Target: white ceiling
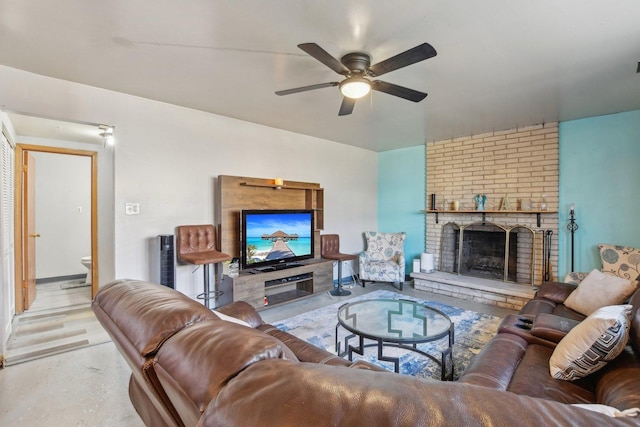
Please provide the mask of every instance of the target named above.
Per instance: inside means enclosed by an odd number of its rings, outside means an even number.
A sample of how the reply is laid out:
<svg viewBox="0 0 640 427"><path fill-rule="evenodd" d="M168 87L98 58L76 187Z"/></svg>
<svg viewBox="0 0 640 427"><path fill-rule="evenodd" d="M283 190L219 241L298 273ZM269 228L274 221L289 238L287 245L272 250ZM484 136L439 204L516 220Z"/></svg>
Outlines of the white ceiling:
<svg viewBox="0 0 640 427"><path fill-rule="evenodd" d="M419 145L425 142L541 123L567 120L640 109L640 1L550 0L460 0L456 1L326 0L182 0L113 0L109 1L45 0L0 0L0 64L31 72L144 97L378 151ZM337 74L295 46L313 41L337 58L353 50L370 53L373 64L427 41L439 52L436 57L384 75L383 80L428 93L428 98L417 104L379 92L358 101L351 116L337 117L341 99L337 86L280 97L274 91L342 79Z"/></svg>

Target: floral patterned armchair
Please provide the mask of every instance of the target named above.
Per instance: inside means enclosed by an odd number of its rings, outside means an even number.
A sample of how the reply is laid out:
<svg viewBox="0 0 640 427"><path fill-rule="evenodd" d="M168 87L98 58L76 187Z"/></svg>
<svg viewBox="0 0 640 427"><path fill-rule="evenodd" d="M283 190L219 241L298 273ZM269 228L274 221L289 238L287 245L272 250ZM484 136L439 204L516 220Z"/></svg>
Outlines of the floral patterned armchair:
<svg viewBox="0 0 640 427"><path fill-rule="evenodd" d="M396 233L364 232L367 243L367 249L359 254L359 273L360 281L364 287L366 281L373 281L392 282L399 285L400 291L402 289L405 277L405 267L404 244L406 233L402 232Z"/></svg>

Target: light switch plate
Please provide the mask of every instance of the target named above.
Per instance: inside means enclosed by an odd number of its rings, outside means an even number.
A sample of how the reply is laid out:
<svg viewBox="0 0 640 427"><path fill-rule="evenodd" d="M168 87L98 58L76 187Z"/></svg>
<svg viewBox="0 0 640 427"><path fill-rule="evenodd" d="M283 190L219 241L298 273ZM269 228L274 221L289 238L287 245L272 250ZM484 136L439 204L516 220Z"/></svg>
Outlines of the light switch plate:
<svg viewBox="0 0 640 427"><path fill-rule="evenodd" d="M128 215L139 215L140 213L140 204L138 203L126 203L125 206L125 214Z"/></svg>

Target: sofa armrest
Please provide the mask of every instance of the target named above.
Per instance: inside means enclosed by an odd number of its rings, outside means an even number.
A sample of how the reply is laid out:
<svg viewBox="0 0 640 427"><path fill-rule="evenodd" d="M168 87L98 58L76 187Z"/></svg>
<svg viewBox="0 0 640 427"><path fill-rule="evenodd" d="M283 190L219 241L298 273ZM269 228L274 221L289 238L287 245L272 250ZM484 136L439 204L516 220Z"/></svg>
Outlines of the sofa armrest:
<svg viewBox="0 0 640 427"><path fill-rule="evenodd" d="M536 295L537 298L544 298L559 304L562 304L571 293L575 290L577 286L572 284L560 282L544 282L540 287Z"/></svg>
<svg viewBox="0 0 640 427"><path fill-rule="evenodd" d="M250 305L243 301L239 301L217 308L216 311L218 311L229 316L242 320L248 323L251 327L256 328L264 323L258 312Z"/></svg>
<svg viewBox="0 0 640 427"><path fill-rule="evenodd" d="M579 321L547 313L541 313L536 316L531 329L531 335L557 343L574 327L580 323Z"/></svg>

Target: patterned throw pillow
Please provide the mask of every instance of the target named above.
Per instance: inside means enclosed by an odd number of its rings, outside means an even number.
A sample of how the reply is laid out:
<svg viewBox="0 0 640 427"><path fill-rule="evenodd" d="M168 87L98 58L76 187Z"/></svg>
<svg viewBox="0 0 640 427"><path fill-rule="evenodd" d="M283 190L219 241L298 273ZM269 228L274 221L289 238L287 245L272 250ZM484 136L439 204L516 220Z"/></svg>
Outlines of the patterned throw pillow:
<svg viewBox="0 0 640 427"><path fill-rule="evenodd" d="M631 280L637 288L640 271L640 249L636 248L605 244L600 244L598 247L600 253L602 264L602 272L608 273L623 278Z"/></svg>
<svg viewBox="0 0 640 427"><path fill-rule="evenodd" d="M585 272L569 272L565 277L563 281L565 283L567 283L577 285L583 280L586 278L589 273Z"/></svg>
<svg viewBox="0 0 640 427"><path fill-rule="evenodd" d="M550 359L550 373L553 378L564 380L575 380L586 376L604 367L608 361L615 359L624 349L627 343L629 336L630 319L632 309L631 305L606 306L597 310L576 326L558 343Z"/></svg>

